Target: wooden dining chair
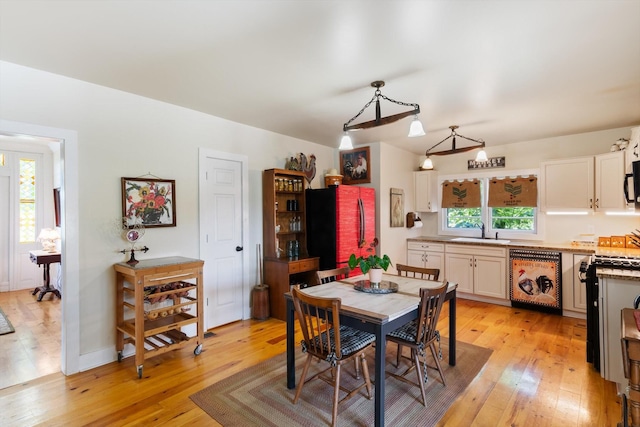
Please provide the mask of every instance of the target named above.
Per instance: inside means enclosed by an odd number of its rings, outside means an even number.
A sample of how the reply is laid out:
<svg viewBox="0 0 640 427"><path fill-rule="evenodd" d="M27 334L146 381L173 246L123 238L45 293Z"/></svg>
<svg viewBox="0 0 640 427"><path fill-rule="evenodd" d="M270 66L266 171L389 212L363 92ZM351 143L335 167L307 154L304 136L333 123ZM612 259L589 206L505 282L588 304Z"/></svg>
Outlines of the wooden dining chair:
<svg viewBox="0 0 640 427"><path fill-rule="evenodd" d="M396 264L396 269L399 276L403 276L436 281L439 279L440 270L436 268L427 268L411 266L400 264Z"/></svg>
<svg viewBox="0 0 640 427"><path fill-rule="evenodd" d="M387 335L387 340L410 348L412 364L401 374L386 372L391 376L410 384L417 385L406 376L412 369L416 370L419 385L425 407L427 406L426 400L425 383L427 379L426 349L429 348L435 361L436 367L440 375L443 385L446 385L445 377L440 364L442 353L436 351L435 343L440 340L440 335L436 328L439 316L449 284L445 281L442 285L436 288L421 288L419 310L417 319L402 326ZM423 357L424 375L420 365L419 355ZM395 367L399 367L399 362Z"/></svg>
<svg viewBox="0 0 640 427"><path fill-rule="evenodd" d="M436 268L428 268L418 267L400 264L396 264L396 268L398 276L403 276L421 279L426 280L438 281L439 278L440 270ZM399 344L397 348L397 365L399 365L402 353L402 345Z"/></svg>
<svg viewBox="0 0 640 427"><path fill-rule="evenodd" d="M350 269L349 267L344 267L340 268L326 270L320 270L316 272L317 282L318 284L322 284L327 283L333 281L341 280L349 277Z"/></svg>
<svg viewBox="0 0 640 427"><path fill-rule="evenodd" d="M346 326L340 326L340 316L341 302L340 298L326 298L310 296L298 289L292 288L292 299L303 335L302 350L308 354L306 359L293 402L295 405L301 394L302 389L305 383L316 378L321 379L334 387L332 419L332 427L337 424L337 411L339 403L353 396L365 386L368 400L372 398L370 377L364 351L375 341L375 335L370 333ZM362 366L364 382L351 391L340 386L341 364L356 358L360 360ZM310 378L306 378L311 362L314 358L328 363L328 367ZM347 391L347 395L339 401L339 390Z"/></svg>

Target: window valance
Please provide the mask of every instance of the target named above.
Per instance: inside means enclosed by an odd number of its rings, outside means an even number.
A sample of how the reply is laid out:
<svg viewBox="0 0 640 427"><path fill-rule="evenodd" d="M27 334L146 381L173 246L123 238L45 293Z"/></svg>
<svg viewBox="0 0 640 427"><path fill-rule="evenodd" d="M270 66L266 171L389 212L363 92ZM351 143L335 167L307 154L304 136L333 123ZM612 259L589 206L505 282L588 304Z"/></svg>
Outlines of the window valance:
<svg viewBox="0 0 640 427"><path fill-rule="evenodd" d="M519 176L515 178L492 178L489 180L488 203L488 207L537 207L537 177L533 176Z"/></svg>
<svg viewBox="0 0 640 427"><path fill-rule="evenodd" d="M474 208L481 207L481 201L480 180L476 179L471 180L459 181L444 181L442 184L442 208Z"/></svg>

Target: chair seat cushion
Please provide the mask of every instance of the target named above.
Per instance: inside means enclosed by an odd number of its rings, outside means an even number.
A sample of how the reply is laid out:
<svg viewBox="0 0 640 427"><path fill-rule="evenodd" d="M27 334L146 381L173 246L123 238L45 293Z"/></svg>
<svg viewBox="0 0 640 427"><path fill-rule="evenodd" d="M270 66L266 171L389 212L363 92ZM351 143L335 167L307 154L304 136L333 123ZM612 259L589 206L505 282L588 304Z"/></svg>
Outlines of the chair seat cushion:
<svg viewBox="0 0 640 427"><path fill-rule="evenodd" d="M341 352L342 352L341 358L346 358L363 349L375 341L375 335L370 333L346 326L341 325L340 328ZM325 331L321 334L325 348L322 351L328 353L325 360L335 366L338 359L337 355L335 353L335 348L334 329L330 329L329 333L331 340L331 349L327 349L326 346ZM306 344L303 340L301 343L303 352L307 352ZM320 338L317 336L314 339L317 345Z"/></svg>
<svg viewBox="0 0 640 427"><path fill-rule="evenodd" d="M418 326L416 321L414 320L402 326L388 334L386 336L391 337L405 341L410 344L416 344L416 338ZM436 341L440 342L440 333L436 329L435 334ZM417 345L419 349L423 349L424 345L421 340Z"/></svg>
<svg viewBox="0 0 640 427"><path fill-rule="evenodd" d="M400 339L406 341L410 343L416 343L417 327L417 323L414 321L412 321L407 323L395 330L389 333L388 336Z"/></svg>

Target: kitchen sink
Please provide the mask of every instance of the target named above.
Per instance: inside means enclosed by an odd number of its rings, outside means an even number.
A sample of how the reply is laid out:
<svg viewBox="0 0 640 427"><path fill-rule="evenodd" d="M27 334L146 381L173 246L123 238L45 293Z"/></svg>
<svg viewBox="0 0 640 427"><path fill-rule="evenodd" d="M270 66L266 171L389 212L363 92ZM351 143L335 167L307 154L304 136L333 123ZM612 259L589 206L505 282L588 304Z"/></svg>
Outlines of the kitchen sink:
<svg viewBox="0 0 640 427"><path fill-rule="evenodd" d="M511 240L500 239L480 238L458 237L459 238L454 238L450 241L455 242L461 242L480 243L484 243L501 244L505 245L511 242L509 241Z"/></svg>

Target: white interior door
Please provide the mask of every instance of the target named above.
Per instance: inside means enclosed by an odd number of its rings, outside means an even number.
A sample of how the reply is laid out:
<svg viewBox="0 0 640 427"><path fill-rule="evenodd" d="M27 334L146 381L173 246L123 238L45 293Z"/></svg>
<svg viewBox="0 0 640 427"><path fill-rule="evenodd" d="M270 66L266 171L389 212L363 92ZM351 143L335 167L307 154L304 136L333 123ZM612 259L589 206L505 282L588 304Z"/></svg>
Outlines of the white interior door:
<svg viewBox="0 0 640 427"><path fill-rule="evenodd" d="M243 319L244 272L245 256L244 250L243 191L243 171L247 163L220 155L201 152L200 165L200 191L201 257L204 261L205 329Z"/></svg>
<svg viewBox="0 0 640 427"><path fill-rule="evenodd" d="M36 239L45 221L44 215L46 202L44 195L44 187L51 187L51 179L47 173L51 168L45 164L45 159L50 160L50 156L46 157L41 151L48 151L47 146L24 146L34 151L14 151L7 148L10 144L4 142L0 147L0 153L4 154L4 164L2 168L0 190L0 198L3 202L0 214L0 235L5 236L0 244L0 255L7 251L6 256L0 256L0 291L12 291L33 288L42 284L42 271L30 260L29 251L41 248ZM20 188L23 183L34 184L35 192L25 192ZM21 215L34 215L31 220L22 221ZM31 165L22 169L23 163ZM9 285L5 286L5 276Z"/></svg>
<svg viewBox="0 0 640 427"><path fill-rule="evenodd" d="M5 203L9 200L10 181L10 177L2 174L2 168L0 168L0 201L3 201L0 204L0 292L5 292L9 290L9 271L10 261L9 257L10 251L10 240L9 236L10 232L10 212L9 203Z"/></svg>

